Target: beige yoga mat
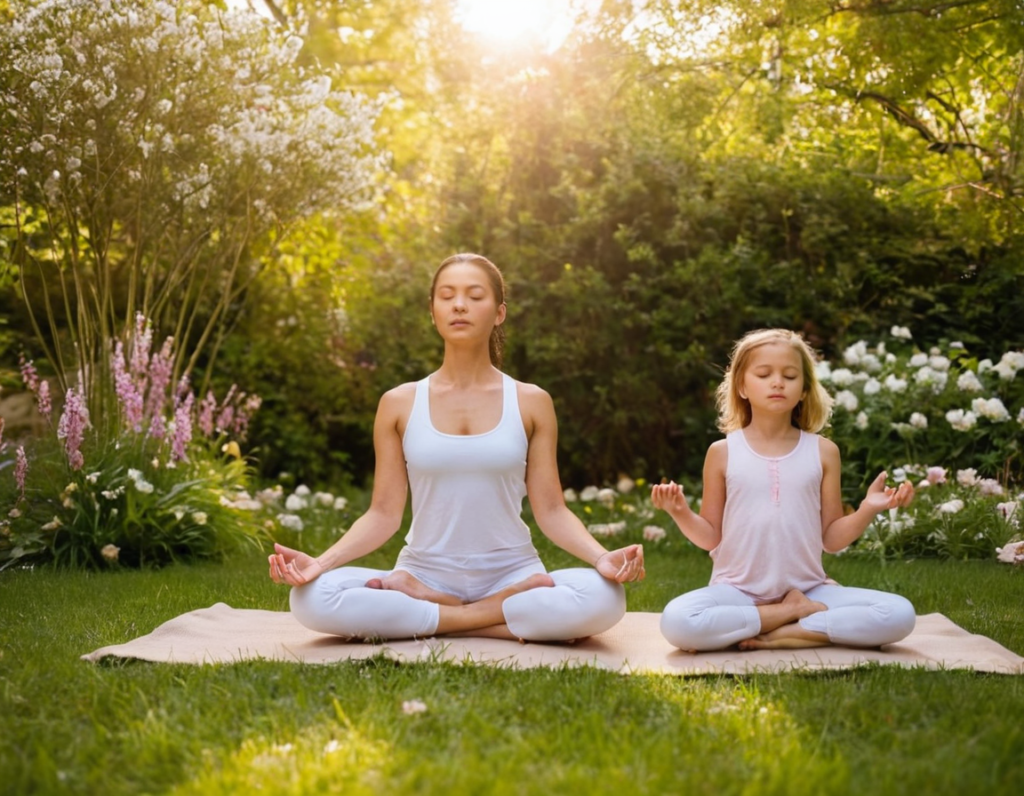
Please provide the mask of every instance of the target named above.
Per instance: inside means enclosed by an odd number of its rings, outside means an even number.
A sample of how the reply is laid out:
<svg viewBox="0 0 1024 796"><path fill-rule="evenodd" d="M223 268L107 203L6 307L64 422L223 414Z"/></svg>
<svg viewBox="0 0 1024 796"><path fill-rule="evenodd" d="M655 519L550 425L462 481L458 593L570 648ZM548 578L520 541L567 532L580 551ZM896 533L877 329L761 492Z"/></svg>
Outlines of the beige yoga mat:
<svg viewBox="0 0 1024 796"><path fill-rule="evenodd" d="M123 644L103 647L81 657L94 662L109 656L170 663L227 663L256 659L324 664L370 657L380 653L400 661L445 661L525 668L588 665L617 672L688 675L722 673L734 674L851 668L871 662L929 669L971 669L987 673L1024 674L1024 658L986 637L967 632L939 613L918 616L915 632L901 642L878 649L863 650L836 646L803 650L749 651L730 650L711 653L686 653L671 647L658 631L660 613L631 612L611 630L575 644L541 644L479 638L436 638L372 643L346 640L305 629L287 612L234 608L222 603L174 617L146 635Z"/></svg>

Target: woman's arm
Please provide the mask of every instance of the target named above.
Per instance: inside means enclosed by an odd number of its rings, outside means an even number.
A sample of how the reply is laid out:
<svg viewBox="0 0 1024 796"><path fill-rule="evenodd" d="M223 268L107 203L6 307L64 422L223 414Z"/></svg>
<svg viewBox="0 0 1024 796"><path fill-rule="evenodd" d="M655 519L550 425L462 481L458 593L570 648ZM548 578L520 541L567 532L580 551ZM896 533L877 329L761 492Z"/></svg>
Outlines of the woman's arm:
<svg viewBox="0 0 1024 796"><path fill-rule="evenodd" d="M686 537L701 549L712 551L721 541L721 529L726 495L725 478L727 459L727 448L724 439L711 444L705 459L703 478L704 486L700 514L695 514L689 506L681 486L674 483L653 485L651 495L653 505L669 514Z"/></svg>
<svg viewBox="0 0 1024 796"><path fill-rule="evenodd" d="M860 537L877 514L885 510L909 505L914 498L914 488L908 480L896 488L885 486L886 472L881 472L870 485L866 495L857 510L850 514L844 514L841 495L841 459L838 447L831 440L819 438L823 474L821 487L822 535L823 548L826 552L833 553L840 551Z"/></svg>
<svg viewBox="0 0 1024 796"><path fill-rule="evenodd" d="M401 437L401 428L411 409L415 385L408 383L390 391L381 398L374 423L375 474L370 507L337 542L316 558L282 545L275 545L275 553L269 557L271 579L297 587L309 582L328 570L344 565L377 549L390 539L400 527L407 497L408 483Z"/></svg>
<svg viewBox="0 0 1024 796"><path fill-rule="evenodd" d="M533 385L517 384L521 411L529 442L526 473L526 487L533 514L542 532L559 547L593 566L606 578L620 582L642 579L645 575L642 545L632 545L609 552L589 533L580 520L566 505L557 469L557 422L551 398L545 391Z"/></svg>

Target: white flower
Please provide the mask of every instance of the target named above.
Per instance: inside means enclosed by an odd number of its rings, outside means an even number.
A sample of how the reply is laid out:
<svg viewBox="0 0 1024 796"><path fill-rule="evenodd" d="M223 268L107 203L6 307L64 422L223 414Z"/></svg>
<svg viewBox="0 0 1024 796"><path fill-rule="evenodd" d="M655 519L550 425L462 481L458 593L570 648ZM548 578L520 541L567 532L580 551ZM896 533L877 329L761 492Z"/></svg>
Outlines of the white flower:
<svg viewBox="0 0 1024 796"><path fill-rule="evenodd" d="M102 557L109 562L115 562L118 560L120 548L112 543L109 543L100 550Z"/></svg>
<svg viewBox="0 0 1024 796"><path fill-rule="evenodd" d="M575 502L579 500L579 496L576 491L570 488L566 488L563 493L564 500L568 503Z"/></svg>
<svg viewBox="0 0 1024 796"><path fill-rule="evenodd" d="M911 333L908 327L893 325L890 331L890 335L898 339L912 339Z"/></svg>
<svg viewBox="0 0 1024 796"><path fill-rule="evenodd" d="M983 496L1001 496L1004 492L1002 485L995 479L987 478L979 480L977 485L979 490L979 494Z"/></svg>
<svg viewBox="0 0 1024 796"><path fill-rule="evenodd" d="M972 411L965 411L961 409L947 411L945 418L955 430L962 431L967 431L974 427L977 419L975 415Z"/></svg>
<svg viewBox="0 0 1024 796"><path fill-rule="evenodd" d="M621 476L616 485L616 490L621 494L629 494L636 486L635 481L627 476Z"/></svg>
<svg viewBox="0 0 1024 796"><path fill-rule="evenodd" d="M856 366L860 364L861 360L867 353L867 343L861 340L846 348L843 353L843 359L845 363L852 366Z"/></svg>
<svg viewBox="0 0 1024 796"><path fill-rule="evenodd" d="M917 353L911 357L908 363L908 367L920 368L928 364L928 354L922 353Z"/></svg>
<svg viewBox="0 0 1024 796"><path fill-rule="evenodd" d="M892 374L889 374L883 383L886 389L894 393L902 393L907 389L908 383L906 380L899 378Z"/></svg>
<svg viewBox="0 0 1024 796"><path fill-rule="evenodd" d="M915 381L920 384L931 386L934 393L939 394L944 388L948 379L948 372L937 370L926 364L920 368L915 375Z"/></svg>
<svg viewBox="0 0 1024 796"><path fill-rule="evenodd" d="M642 532L644 540L654 542L665 538L666 532L664 528L656 525L648 525L644 527Z"/></svg>
<svg viewBox="0 0 1024 796"><path fill-rule="evenodd" d="M333 509L337 511L341 511L345 509L348 504L348 500L344 497L340 496L334 499L333 505Z"/></svg>
<svg viewBox="0 0 1024 796"><path fill-rule="evenodd" d="M957 513L964 508L964 501L959 499L954 499L937 506L937 513L953 514Z"/></svg>
<svg viewBox="0 0 1024 796"><path fill-rule="evenodd" d="M407 715L411 715L426 712L428 709L427 705L422 701L418 699L414 699L412 700L407 700L402 702L402 711Z"/></svg>
<svg viewBox="0 0 1024 796"><path fill-rule="evenodd" d="M978 364L977 373L980 375L992 369L993 365L992 360L987 358L982 360Z"/></svg>
<svg viewBox="0 0 1024 796"><path fill-rule="evenodd" d="M588 526L588 530L594 537L604 537L618 535L626 529L626 521L620 521L612 523L599 523Z"/></svg>
<svg viewBox="0 0 1024 796"><path fill-rule="evenodd" d="M863 391L864 395L869 396L879 393L881 389L881 384L876 378L870 378L863 384Z"/></svg>
<svg viewBox="0 0 1024 796"><path fill-rule="evenodd" d="M277 514L277 519L281 526L288 529L296 531L301 531L305 528L302 520L298 515L285 513Z"/></svg>
<svg viewBox="0 0 1024 796"><path fill-rule="evenodd" d="M299 484L294 490L294 494L303 497L307 497L311 495L311 491L309 487L303 484Z"/></svg>
<svg viewBox="0 0 1024 796"><path fill-rule="evenodd" d="M832 383L839 387L845 387L853 384L855 380L853 372L846 368L840 368L832 371L831 376Z"/></svg>
<svg viewBox="0 0 1024 796"><path fill-rule="evenodd" d="M293 512L300 511L308 507L308 501L303 497L296 493L288 496L285 502L285 509L289 512Z"/></svg>
<svg viewBox="0 0 1024 796"><path fill-rule="evenodd" d="M848 390L842 390L835 395L835 404L852 413L856 411L859 405L858 400L855 394Z"/></svg>
<svg viewBox="0 0 1024 796"><path fill-rule="evenodd" d="M978 482L976 470L973 468L966 468L958 471L956 477L958 483L968 487L973 486Z"/></svg>
<svg viewBox="0 0 1024 796"><path fill-rule="evenodd" d="M40 530L45 531L51 531L56 530L63 526L63 523L58 516L54 516L52 520L48 523L42 526L41 526Z"/></svg>
<svg viewBox="0 0 1024 796"><path fill-rule="evenodd" d="M314 502L325 508L329 508L333 507L334 501L334 497L331 493L319 491L315 493L312 498Z"/></svg>
<svg viewBox="0 0 1024 796"><path fill-rule="evenodd" d="M1012 380L1015 378L1017 370L1005 361L1002 360L991 369L997 373L1001 380L1008 381Z"/></svg>
<svg viewBox="0 0 1024 796"><path fill-rule="evenodd" d="M598 491L597 499L602 505L609 509L613 508L617 494L614 489L604 488Z"/></svg>
<svg viewBox="0 0 1024 796"><path fill-rule="evenodd" d="M1018 424L1024 426L1024 407L1022 407L1018 413L1017 420Z"/></svg>
<svg viewBox="0 0 1024 796"><path fill-rule="evenodd" d="M193 520L196 524L201 526L207 524L208 517L205 512L194 512L191 516Z"/></svg>
<svg viewBox="0 0 1024 796"><path fill-rule="evenodd" d="M915 412L910 415L909 421L910 425L918 429L926 429L928 426L928 420L926 416L919 412Z"/></svg>
<svg viewBox="0 0 1024 796"><path fill-rule="evenodd" d="M929 357L928 364L934 370L943 372L948 371L951 363L947 357L934 354Z"/></svg>
<svg viewBox="0 0 1024 796"><path fill-rule="evenodd" d="M993 422L1004 422L1010 419L1010 415L1002 401L997 396L989 399L979 398L973 399L971 407L973 412L977 415L985 418Z"/></svg>
<svg viewBox="0 0 1024 796"><path fill-rule="evenodd" d="M968 370L961 373L957 380L957 388L963 392L980 392L984 387L973 371Z"/></svg>
<svg viewBox="0 0 1024 796"><path fill-rule="evenodd" d="M869 423L869 417L867 413L863 411L860 411L857 416L855 420L855 426L860 430L864 430L868 427Z"/></svg>
<svg viewBox="0 0 1024 796"><path fill-rule="evenodd" d="M586 486L581 492L579 496L580 500L584 502L591 502L597 499L600 491L597 486Z"/></svg>
<svg viewBox="0 0 1024 796"><path fill-rule="evenodd" d="M822 382L830 381L832 372L830 363L823 360L815 363L815 370L818 380Z"/></svg>
<svg viewBox="0 0 1024 796"><path fill-rule="evenodd" d="M1015 501L1009 501L1005 502L997 503L996 509L1006 520L1015 520L1017 512L1019 507L1019 503Z"/></svg>
<svg viewBox="0 0 1024 796"><path fill-rule="evenodd" d="M999 561L1007 563L1016 564L1024 563L1024 541L1017 541L1006 544L1003 548L996 548L997 557Z"/></svg>

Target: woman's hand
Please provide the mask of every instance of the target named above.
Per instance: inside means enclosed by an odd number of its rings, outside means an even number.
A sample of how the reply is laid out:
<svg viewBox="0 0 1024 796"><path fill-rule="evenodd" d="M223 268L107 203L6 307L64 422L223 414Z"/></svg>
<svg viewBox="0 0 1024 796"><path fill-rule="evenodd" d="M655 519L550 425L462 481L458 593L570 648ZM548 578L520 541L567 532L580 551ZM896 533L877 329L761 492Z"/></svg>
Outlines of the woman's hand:
<svg viewBox="0 0 1024 796"><path fill-rule="evenodd" d="M635 544L629 546L604 553L595 563L595 567L600 574L608 579L619 583L643 580L646 575L644 563L643 545Z"/></svg>
<svg viewBox="0 0 1024 796"><path fill-rule="evenodd" d="M276 583L286 584L292 586L302 586L316 579L325 571L319 560L305 553L275 543L275 552L268 557L270 578Z"/></svg>

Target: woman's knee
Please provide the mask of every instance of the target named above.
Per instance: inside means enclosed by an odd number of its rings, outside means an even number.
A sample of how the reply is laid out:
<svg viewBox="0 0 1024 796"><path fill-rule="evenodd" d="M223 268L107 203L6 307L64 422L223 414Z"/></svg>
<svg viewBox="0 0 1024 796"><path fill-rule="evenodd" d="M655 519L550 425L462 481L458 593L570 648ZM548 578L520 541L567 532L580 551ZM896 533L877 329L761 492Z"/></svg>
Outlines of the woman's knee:
<svg viewBox="0 0 1024 796"><path fill-rule="evenodd" d="M911 602L900 595L891 595L885 622L884 621L887 639L883 643L893 643L907 637L913 631L916 624L916 612Z"/></svg>

